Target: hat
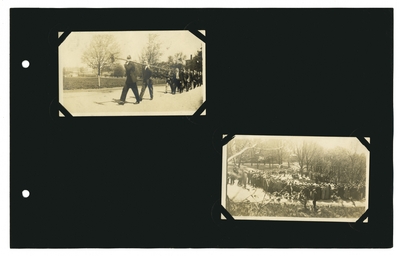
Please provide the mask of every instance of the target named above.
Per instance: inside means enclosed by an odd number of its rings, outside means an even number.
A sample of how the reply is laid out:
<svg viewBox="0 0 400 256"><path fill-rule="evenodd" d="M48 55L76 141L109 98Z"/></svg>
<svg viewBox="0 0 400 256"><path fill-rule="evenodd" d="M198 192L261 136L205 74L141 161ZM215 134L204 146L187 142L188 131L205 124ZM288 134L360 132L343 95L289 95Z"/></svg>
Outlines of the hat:
<svg viewBox="0 0 400 256"><path fill-rule="evenodd" d="M127 59L130 60L131 58L130 54L129 56L128 54Z"/></svg>

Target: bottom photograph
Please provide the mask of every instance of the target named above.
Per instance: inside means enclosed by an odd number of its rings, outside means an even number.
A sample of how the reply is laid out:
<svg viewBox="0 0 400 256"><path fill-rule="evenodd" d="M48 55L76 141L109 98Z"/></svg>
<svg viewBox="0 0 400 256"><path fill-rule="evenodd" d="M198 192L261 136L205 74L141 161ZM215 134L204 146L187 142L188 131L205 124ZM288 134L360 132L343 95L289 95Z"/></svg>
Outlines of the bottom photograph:
<svg viewBox="0 0 400 256"><path fill-rule="evenodd" d="M267 220L300 221L351 222L357 221L365 212L368 208L369 151L356 137L322 137L246 135L237 135L223 147L222 186L222 206L237 220ZM369 142L371 138L364 138Z"/></svg>

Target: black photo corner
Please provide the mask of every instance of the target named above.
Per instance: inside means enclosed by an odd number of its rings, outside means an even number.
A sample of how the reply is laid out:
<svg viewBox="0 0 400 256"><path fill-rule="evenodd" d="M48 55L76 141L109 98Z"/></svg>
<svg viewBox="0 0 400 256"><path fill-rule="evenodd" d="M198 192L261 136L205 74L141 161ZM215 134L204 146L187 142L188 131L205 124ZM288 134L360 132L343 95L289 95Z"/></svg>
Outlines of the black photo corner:
<svg viewBox="0 0 400 256"><path fill-rule="evenodd" d="M10 248L391 248L393 243L393 8L370 9L150 9L62 9L10 8ZM351 223L235 220L221 207L222 151L224 134L316 136L370 137L368 148L370 152L369 200L366 223ZM197 35L206 45L206 101L202 107L206 114L195 113L191 116L142 116L74 117L59 102L58 48L72 31L134 31L138 30L188 30ZM27 69L20 65L25 59L31 64ZM30 192L28 199L22 196L23 189ZM220 220L223 212L228 220ZM197 33L205 29L205 36ZM60 110L66 117L59 117Z"/></svg>

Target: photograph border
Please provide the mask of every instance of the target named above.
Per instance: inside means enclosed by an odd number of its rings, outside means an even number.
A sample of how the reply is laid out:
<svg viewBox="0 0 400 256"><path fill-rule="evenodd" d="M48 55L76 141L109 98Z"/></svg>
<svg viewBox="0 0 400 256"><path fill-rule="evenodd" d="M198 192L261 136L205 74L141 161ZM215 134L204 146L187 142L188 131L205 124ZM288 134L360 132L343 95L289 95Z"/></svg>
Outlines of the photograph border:
<svg viewBox="0 0 400 256"><path fill-rule="evenodd" d="M236 134L242 137L246 136L259 138L266 137L274 138L285 137L299 137L322 138L329 138L331 139L340 137L341 138L352 138L357 139L361 146L366 148L368 152L366 156L366 178L365 191L366 189L365 202L366 204L364 213L360 217L354 218L329 218L287 217L259 216L236 216L229 213L236 220L244 220L267 221L284 221L317 222L359 222L360 220L364 223L368 223L368 217L363 219L363 217L369 208L369 179L371 170L370 169L370 157L371 153L369 149L356 137L332 136L312 136L290 135L264 135ZM221 204L228 212L226 198L227 200L227 192L228 188L227 179L227 164L228 166L227 157L228 159L227 150L227 145L235 138L231 138L228 142L222 146L222 177ZM226 138L230 135L224 133L222 139ZM221 220L226 220L225 216L221 213ZM365 137L368 141L366 142L371 143L370 137Z"/></svg>
<svg viewBox="0 0 400 256"><path fill-rule="evenodd" d="M107 30L101 31L97 30L85 31L79 31L63 30L57 32L60 43L58 47L58 96L60 108L58 117L111 117L124 116L128 117L143 116L194 116L198 115L202 116L206 116L206 111L205 106L207 91L207 78L206 40L207 33L206 29L195 29L190 28L178 30L174 29L169 29L129 30L131 31L123 30ZM100 33L127 32L125 33L134 32L186 32L190 33L197 38L202 45L202 79L203 83L201 87L202 93L202 102L196 110L192 111L185 110L175 113L176 111L165 111L160 112L154 111L134 112L130 111L112 112L91 112L73 113L64 106L63 78L64 74L60 63L61 55L60 48L71 33L81 33ZM139 91L142 85L137 84Z"/></svg>

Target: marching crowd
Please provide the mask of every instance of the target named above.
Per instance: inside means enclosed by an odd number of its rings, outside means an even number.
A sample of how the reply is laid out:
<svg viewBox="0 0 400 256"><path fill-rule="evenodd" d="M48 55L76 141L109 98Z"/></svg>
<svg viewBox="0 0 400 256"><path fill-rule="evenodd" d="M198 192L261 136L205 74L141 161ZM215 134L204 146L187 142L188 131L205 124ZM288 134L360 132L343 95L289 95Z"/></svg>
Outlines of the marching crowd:
<svg viewBox="0 0 400 256"><path fill-rule="evenodd" d="M140 68L137 68L135 64L131 59L131 55L127 55L126 62L124 65L126 72L126 81L124 86L122 90L120 98L118 102L119 105L124 105L128 91L131 89L137 101L133 104L139 104L142 100L146 90L148 88L150 96L150 100L153 100L154 95L153 90L153 78L157 76L158 78L160 75L160 71L154 72L148 62L146 60L143 66L142 73L143 84L139 95L139 92L137 84L138 80L138 75L140 71ZM172 70L165 72L164 77L166 80L166 84L170 86L172 95L176 94L177 89L180 94L185 90L186 92L199 86L203 85L202 75L201 71L186 69L184 67L180 70L176 67L175 71ZM167 91L167 85L166 87L166 93Z"/></svg>
<svg viewBox="0 0 400 256"><path fill-rule="evenodd" d="M234 184L237 179L237 185L245 188L250 185L256 188L261 188L267 193L279 195L287 197L300 199L301 196L307 199L320 200L339 199L361 200L365 198L365 185L361 184L349 183L317 182L312 182L309 177L303 177L296 174L288 174L283 171L273 174L267 174L266 172L259 170L252 170L234 169L233 172L228 172L228 184Z"/></svg>
<svg viewBox="0 0 400 256"><path fill-rule="evenodd" d="M197 87L201 86L203 83L202 76L202 72L200 71L187 69L187 71L184 67L181 69L177 68L174 70L169 71L167 75L166 76L166 82L169 87L170 87L171 91L172 94L176 94L176 92L182 93L184 91L188 91ZM166 88L166 93L167 91L167 86Z"/></svg>

